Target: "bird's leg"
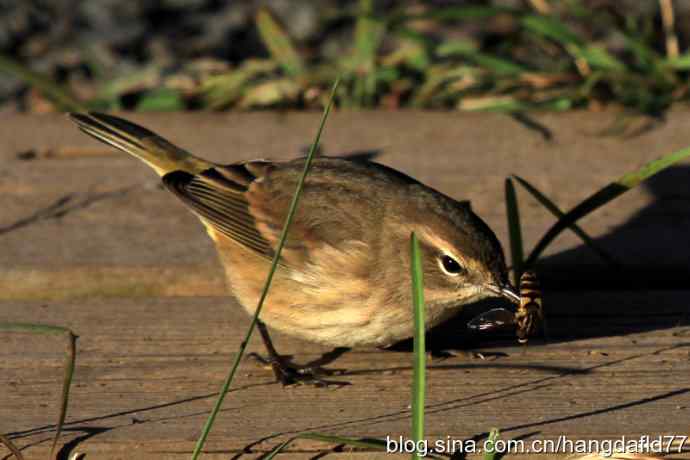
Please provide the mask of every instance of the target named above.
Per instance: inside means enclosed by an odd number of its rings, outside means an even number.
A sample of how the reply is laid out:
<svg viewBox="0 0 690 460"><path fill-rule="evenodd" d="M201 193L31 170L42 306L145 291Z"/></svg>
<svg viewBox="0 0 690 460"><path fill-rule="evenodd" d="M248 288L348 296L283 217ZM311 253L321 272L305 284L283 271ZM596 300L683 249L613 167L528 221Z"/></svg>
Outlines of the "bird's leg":
<svg viewBox="0 0 690 460"><path fill-rule="evenodd" d="M266 364L270 364L276 378L278 382L282 383L284 386L296 384L309 384L321 387L336 385L340 386L347 385L347 382L327 381L318 377L324 375L331 375L334 373L322 368L317 365L305 366L299 366L292 363L284 357L278 354L270 338L266 325L262 322L258 320L257 325L268 354L268 360L256 354L251 355ZM338 353L342 354L342 350Z"/></svg>

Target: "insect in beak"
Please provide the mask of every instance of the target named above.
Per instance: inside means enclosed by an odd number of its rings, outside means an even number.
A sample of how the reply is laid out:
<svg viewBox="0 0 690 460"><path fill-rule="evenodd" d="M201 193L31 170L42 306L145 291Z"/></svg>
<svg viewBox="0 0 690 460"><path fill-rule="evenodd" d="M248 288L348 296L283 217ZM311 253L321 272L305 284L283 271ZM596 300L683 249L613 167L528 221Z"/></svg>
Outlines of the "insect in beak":
<svg viewBox="0 0 690 460"><path fill-rule="evenodd" d="M487 284L486 287L488 290L496 294L501 297L509 299L512 303L519 304L520 302L520 296L510 284L499 286L495 284Z"/></svg>
<svg viewBox="0 0 690 460"><path fill-rule="evenodd" d="M533 271L527 271L521 276L519 295L508 282L503 285L495 284L487 284L485 289L501 297L507 298L517 305L515 312L505 308L495 308L478 315L467 323L467 329L483 332L502 329L511 326L515 328L519 343L523 344L527 343L529 337L534 335L544 327L544 317L538 279Z"/></svg>

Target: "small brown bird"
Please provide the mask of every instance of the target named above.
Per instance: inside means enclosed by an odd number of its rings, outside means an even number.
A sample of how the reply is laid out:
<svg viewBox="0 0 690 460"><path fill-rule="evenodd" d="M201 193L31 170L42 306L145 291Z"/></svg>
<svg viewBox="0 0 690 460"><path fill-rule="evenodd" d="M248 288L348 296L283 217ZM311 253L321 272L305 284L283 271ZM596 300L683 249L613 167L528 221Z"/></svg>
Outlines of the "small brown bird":
<svg viewBox="0 0 690 460"><path fill-rule="evenodd" d="M409 239L413 230L419 238L423 261L427 328L433 327L460 311L464 305L489 297L504 296L517 303L519 297L509 283L502 248L493 231L464 203L458 202L397 171L373 162L320 157L314 160L260 320L286 334L335 347L386 346L413 335ZM304 165L304 158L281 162L257 161L220 165L200 159L144 128L114 116L92 113L70 115L83 132L143 160L162 177L163 184L199 217L216 246L235 297L250 314L254 314L286 215ZM265 326L260 321L259 328L277 378L285 384L314 377L300 372L275 352Z"/></svg>

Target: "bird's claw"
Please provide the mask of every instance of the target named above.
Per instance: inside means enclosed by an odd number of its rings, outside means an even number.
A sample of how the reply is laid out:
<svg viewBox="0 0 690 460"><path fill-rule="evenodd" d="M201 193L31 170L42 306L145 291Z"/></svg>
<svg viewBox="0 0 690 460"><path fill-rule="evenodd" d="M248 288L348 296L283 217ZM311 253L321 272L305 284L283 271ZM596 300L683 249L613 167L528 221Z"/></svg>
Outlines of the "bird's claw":
<svg viewBox="0 0 690 460"><path fill-rule="evenodd" d="M349 382L329 380L321 378L324 376L344 375L345 369L328 369L317 366L302 366L289 362L289 357L280 356L273 359L264 357L257 353L248 353L247 359L253 359L263 367L272 369L278 382L284 386L307 385L311 385L322 388L329 387L340 387L350 385Z"/></svg>

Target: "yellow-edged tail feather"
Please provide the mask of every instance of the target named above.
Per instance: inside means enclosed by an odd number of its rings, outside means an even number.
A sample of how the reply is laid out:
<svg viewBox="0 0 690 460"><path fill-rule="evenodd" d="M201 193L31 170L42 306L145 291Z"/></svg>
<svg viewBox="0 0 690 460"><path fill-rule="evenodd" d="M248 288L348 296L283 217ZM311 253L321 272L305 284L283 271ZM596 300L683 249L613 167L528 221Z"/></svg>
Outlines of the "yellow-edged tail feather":
<svg viewBox="0 0 690 460"><path fill-rule="evenodd" d="M154 133L138 125L117 117L100 113L92 112L88 113L72 113L68 115L78 125L81 130L99 140L134 156L142 160L155 170L160 177L170 172L180 170L195 174L213 166L213 164L197 157L171 143Z"/></svg>

